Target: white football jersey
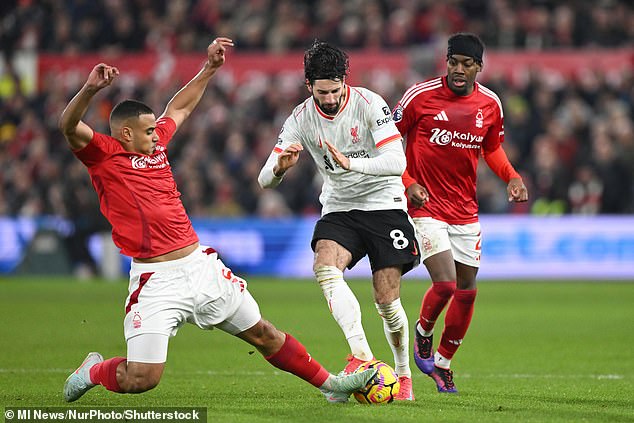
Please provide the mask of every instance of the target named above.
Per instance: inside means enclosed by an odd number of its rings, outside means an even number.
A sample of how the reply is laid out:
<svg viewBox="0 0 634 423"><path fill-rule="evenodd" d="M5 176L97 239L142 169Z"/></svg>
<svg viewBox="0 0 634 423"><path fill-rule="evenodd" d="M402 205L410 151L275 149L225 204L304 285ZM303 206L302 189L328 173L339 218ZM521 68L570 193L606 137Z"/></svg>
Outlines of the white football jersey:
<svg viewBox="0 0 634 423"><path fill-rule="evenodd" d="M347 92L345 101L336 116L330 116L323 113L315 103L312 96L296 107L285 122L279 135L277 143L262 171L271 172L277 161L277 155L293 143L299 143L311 154L324 181L320 198L323 215L333 212L354 210L375 210L398 209L406 210L406 200L404 194L404 187L400 176L374 176L340 168L329 152L325 141L329 141L343 154L349 158L373 158L381 154L379 147L392 142L401 142L401 135L393 122L391 110L381 96L367 89L345 85Z"/></svg>

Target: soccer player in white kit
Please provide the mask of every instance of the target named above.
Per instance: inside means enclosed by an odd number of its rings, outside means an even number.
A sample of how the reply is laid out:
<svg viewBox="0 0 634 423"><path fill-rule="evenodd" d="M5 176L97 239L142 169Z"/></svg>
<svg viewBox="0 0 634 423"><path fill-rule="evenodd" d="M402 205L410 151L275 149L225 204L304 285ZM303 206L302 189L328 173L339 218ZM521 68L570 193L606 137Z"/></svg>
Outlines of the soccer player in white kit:
<svg viewBox="0 0 634 423"><path fill-rule="evenodd" d="M345 268L350 269L367 254L372 269L375 306L384 323L384 333L394 354L395 368L402 386L396 400L413 400L409 354L408 320L400 301L400 276L419 264L419 252L413 225L406 212L406 202L401 177L406 165L401 136L392 119L390 109L381 97L368 89L346 85L345 78L348 72L348 58L345 52L324 42L316 41L305 53L304 66L306 85L311 96L296 107L284 123L276 145L257 178L262 188L274 188L281 182L286 171L297 163L300 152L306 149L314 160L324 181L320 198L322 214L315 227L311 246L314 252L314 272L334 317L344 333L351 350L344 372L352 372L362 363L374 358L362 326L360 304L342 276Z"/></svg>

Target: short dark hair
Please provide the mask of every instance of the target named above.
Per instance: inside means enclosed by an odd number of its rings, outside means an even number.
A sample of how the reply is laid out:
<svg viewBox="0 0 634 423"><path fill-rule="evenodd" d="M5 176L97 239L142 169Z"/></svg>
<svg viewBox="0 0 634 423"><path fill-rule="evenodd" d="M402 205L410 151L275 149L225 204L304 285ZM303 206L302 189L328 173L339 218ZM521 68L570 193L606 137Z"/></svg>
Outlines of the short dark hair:
<svg viewBox="0 0 634 423"><path fill-rule="evenodd" d="M305 79L312 85L315 80L324 79L336 80L339 79L343 80L348 74L349 66L349 62L348 55L343 51L325 42L315 40L310 48L305 52L304 59L304 65Z"/></svg>
<svg viewBox="0 0 634 423"><path fill-rule="evenodd" d="M472 57L476 63L482 65L483 54L484 50L484 44L477 35L470 33L455 33L448 39L447 60L453 55L456 54Z"/></svg>
<svg viewBox="0 0 634 423"><path fill-rule="evenodd" d="M124 100L117 104L112 110L110 114L110 121L122 121L132 117L138 117L145 114L154 114L153 110L150 107L143 103L135 100Z"/></svg>

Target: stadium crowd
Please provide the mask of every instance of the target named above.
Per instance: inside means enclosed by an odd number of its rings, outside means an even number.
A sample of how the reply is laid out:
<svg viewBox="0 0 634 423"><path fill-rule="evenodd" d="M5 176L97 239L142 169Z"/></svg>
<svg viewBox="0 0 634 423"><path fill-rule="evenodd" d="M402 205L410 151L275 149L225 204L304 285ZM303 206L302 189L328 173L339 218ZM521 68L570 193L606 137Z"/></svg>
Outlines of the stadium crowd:
<svg viewBox="0 0 634 423"><path fill-rule="evenodd" d="M2 51L8 60L14 51L26 49L64 54L113 50L145 51L168 44L177 52L200 51L209 41L210 34L232 35L241 50L274 51L305 48L315 36L349 49L413 48L435 42L453 31L479 32L489 49L545 49L559 47L622 47L634 45L634 9L628 1L520 1L491 0L438 2L397 0L313 1L232 0L168 1L77 0L55 1L17 0L2 3L0 33ZM615 75L587 74L584 78L552 80L546 73L534 72L521 84L499 77L481 81L500 95L505 109L506 151L529 187L530 201L523 204L508 204L503 184L484 166L480 166L479 195L481 213L589 214L634 212L634 74L631 70ZM321 183L310 160L303 160L278 190L261 190L257 184L257 174L273 146L285 115L308 94L301 81L290 82L277 74L233 84L213 82L199 107L171 144L170 159L186 207L191 216L277 216L319 213L318 195ZM0 93L0 215L21 216L52 214L68 217L92 230L107 224L99 219L97 199L81 163L71 155L57 126L58 117L77 85L67 87L50 77L34 95L22 94L20 77L7 59ZM108 132L107 119L111 105L124 98L136 97L158 108L177 85L156 90L150 80L121 84L100 97L86 118L99 131ZM362 84L382 94L393 107L410 84L436 74L394 79L388 84L370 78Z"/></svg>
<svg viewBox="0 0 634 423"><path fill-rule="evenodd" d="M611 47L631 45L634 37L634 11L629 0L570 0L564 1L542 0L455 0L443 1L421 0L302 0L100 0L4 0L0 6L1 23L0 42L4 49L30 48L51 52L89 52L99 49L114 49L138 51L167 43L178 51L199 51L205 47L210 34L230 34L240 48L273 51L304 48L316 37L350 50L360 48L400 48L422 43L443 42L448 34L461 31L475 32L491 48L518 49L543 49L565 47Z"/></svg>

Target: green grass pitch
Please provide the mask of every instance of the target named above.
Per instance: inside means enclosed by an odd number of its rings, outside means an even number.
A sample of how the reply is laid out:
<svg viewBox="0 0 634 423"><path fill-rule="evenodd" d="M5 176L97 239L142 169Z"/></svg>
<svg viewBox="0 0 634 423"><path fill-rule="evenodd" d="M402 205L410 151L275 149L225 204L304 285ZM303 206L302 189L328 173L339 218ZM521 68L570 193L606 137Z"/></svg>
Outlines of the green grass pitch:
<svg viewBox="0 0 634 423"><path fill-rule="evenodd" d="M207 406L209 421L230 422L405 422L634 422L634 283L612 282L480 282L475 315L469 333L452 363L459 395L439 395L432 380L418 371L411 360L416 401L378 406L358 405L352 398L350 404L327 404L318 391L305 382L270 366L251 346L220 331L204 331L187 324L170 343L167 367L159 387L142 395L117 395L97 386L73 405L82 406ZM0 278L0 406L66 406L60 393L64 380L89 351L100 351L104 356L125 355L122 324L127 285L123 282L88 282L46 277ZM348 346L329 313L319 287L313 281L285 281L251 277L248 287L258 301L264 317L302 341L314 357L334 373L342 369ZM392 364L392 356L383 334L382 324L373 306L370 281L350 281L363 307L364 325L375 355ZM405 280L402 287L402 299L412 327L428 281Z"/></svg>

